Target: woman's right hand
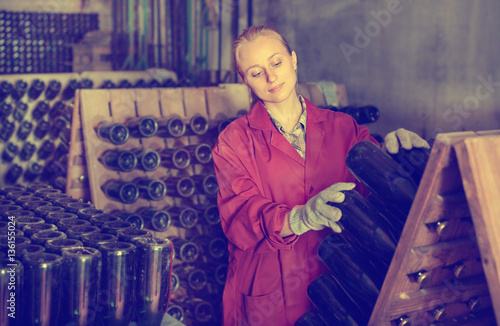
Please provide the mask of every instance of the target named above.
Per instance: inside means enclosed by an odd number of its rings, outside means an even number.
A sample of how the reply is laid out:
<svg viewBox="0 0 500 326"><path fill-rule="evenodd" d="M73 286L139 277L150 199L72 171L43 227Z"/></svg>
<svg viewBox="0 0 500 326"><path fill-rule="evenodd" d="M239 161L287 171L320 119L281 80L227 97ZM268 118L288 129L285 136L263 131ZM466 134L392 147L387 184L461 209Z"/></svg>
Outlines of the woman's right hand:
<svg viewBox="0 0 500 326"><path fill-rule="evenodd" d="M329 227L335 232L339 233L342 231L340 227L336 222L339 221L342 215L341 211L336 207L328 205L327 202L341 203L344 201L345 197L341 191L347 191L355 188L355 183L336 183L322 191L312 198L304 205L295 206L290 212L289 219L290 228L295 234L299 235L311 230L320 230L325 227Z"/></svg>

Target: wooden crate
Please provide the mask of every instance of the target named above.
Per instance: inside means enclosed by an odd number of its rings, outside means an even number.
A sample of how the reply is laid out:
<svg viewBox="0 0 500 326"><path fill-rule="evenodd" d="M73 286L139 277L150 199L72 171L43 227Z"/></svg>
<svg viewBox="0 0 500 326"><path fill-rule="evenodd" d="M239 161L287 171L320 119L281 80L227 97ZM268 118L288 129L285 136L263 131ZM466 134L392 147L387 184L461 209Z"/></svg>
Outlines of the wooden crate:
<svg viewBox="0 0 500 326"><path fill-rule="evenodd" d="M498 220L500 213L500 167L498 163L500 156L500 130L485 132L468 132L439 134L436 139L428 163L384 283L368 325L409 325L405 321L415 325L495 325L500 322L500 290L498 265L500 257L499 237L500 227ZM420 284L413 277L419 272L425 272L428 282ZM447 223L444 234L434 228L437 223Z"/></svg>

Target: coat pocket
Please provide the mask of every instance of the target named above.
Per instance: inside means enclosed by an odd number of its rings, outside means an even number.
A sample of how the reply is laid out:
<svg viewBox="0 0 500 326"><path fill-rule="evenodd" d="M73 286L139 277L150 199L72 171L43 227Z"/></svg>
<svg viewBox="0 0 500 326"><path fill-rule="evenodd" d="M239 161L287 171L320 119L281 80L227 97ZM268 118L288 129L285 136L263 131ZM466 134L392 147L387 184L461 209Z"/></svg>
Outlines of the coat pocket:
<svg viewBox="0 0 500 326"><path fill-rule="evenodd" d="M255 326L272 325L274 326L287 325L284 309L284 305L283 294L281 290L277 290L268 294L256 296L250 296L243 294L242 321L242 326Z"/></svg>

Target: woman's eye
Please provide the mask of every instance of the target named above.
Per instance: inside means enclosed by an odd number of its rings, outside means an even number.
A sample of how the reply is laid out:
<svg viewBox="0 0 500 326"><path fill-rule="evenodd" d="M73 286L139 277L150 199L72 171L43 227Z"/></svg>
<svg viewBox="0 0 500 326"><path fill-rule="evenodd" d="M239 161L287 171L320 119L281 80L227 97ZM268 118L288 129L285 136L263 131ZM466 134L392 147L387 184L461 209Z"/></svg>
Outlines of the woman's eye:
<svg viewBox="0 0 500 326"><path fill-rule="evenodd" d="M253 72L252 77L258 77L263 73L261 72L256 72L258 73L254 73Z"/></svg>
<svg viewBox="0 0 500 326"><path fill-rule="evenodd" d="M281 65L282 62L278 62L273 65L276 67L278 66Z"/></svg>

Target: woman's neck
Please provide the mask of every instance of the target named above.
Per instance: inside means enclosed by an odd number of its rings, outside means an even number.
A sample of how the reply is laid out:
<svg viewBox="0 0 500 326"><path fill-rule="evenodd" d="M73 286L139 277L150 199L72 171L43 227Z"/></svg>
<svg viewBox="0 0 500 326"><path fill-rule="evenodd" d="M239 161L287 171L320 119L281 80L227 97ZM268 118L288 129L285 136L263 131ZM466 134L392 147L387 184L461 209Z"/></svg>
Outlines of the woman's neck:
<svg viewBox="0 0 500 326"><path fill-rule="evenodd" d="M290 96L285 100L279 103L263 102L266 107L271 113L274 118L277 119L287 132L291 132L295 126L297 124L302 113L302 105L299 99L295 93L293 96Z"/></svg>

